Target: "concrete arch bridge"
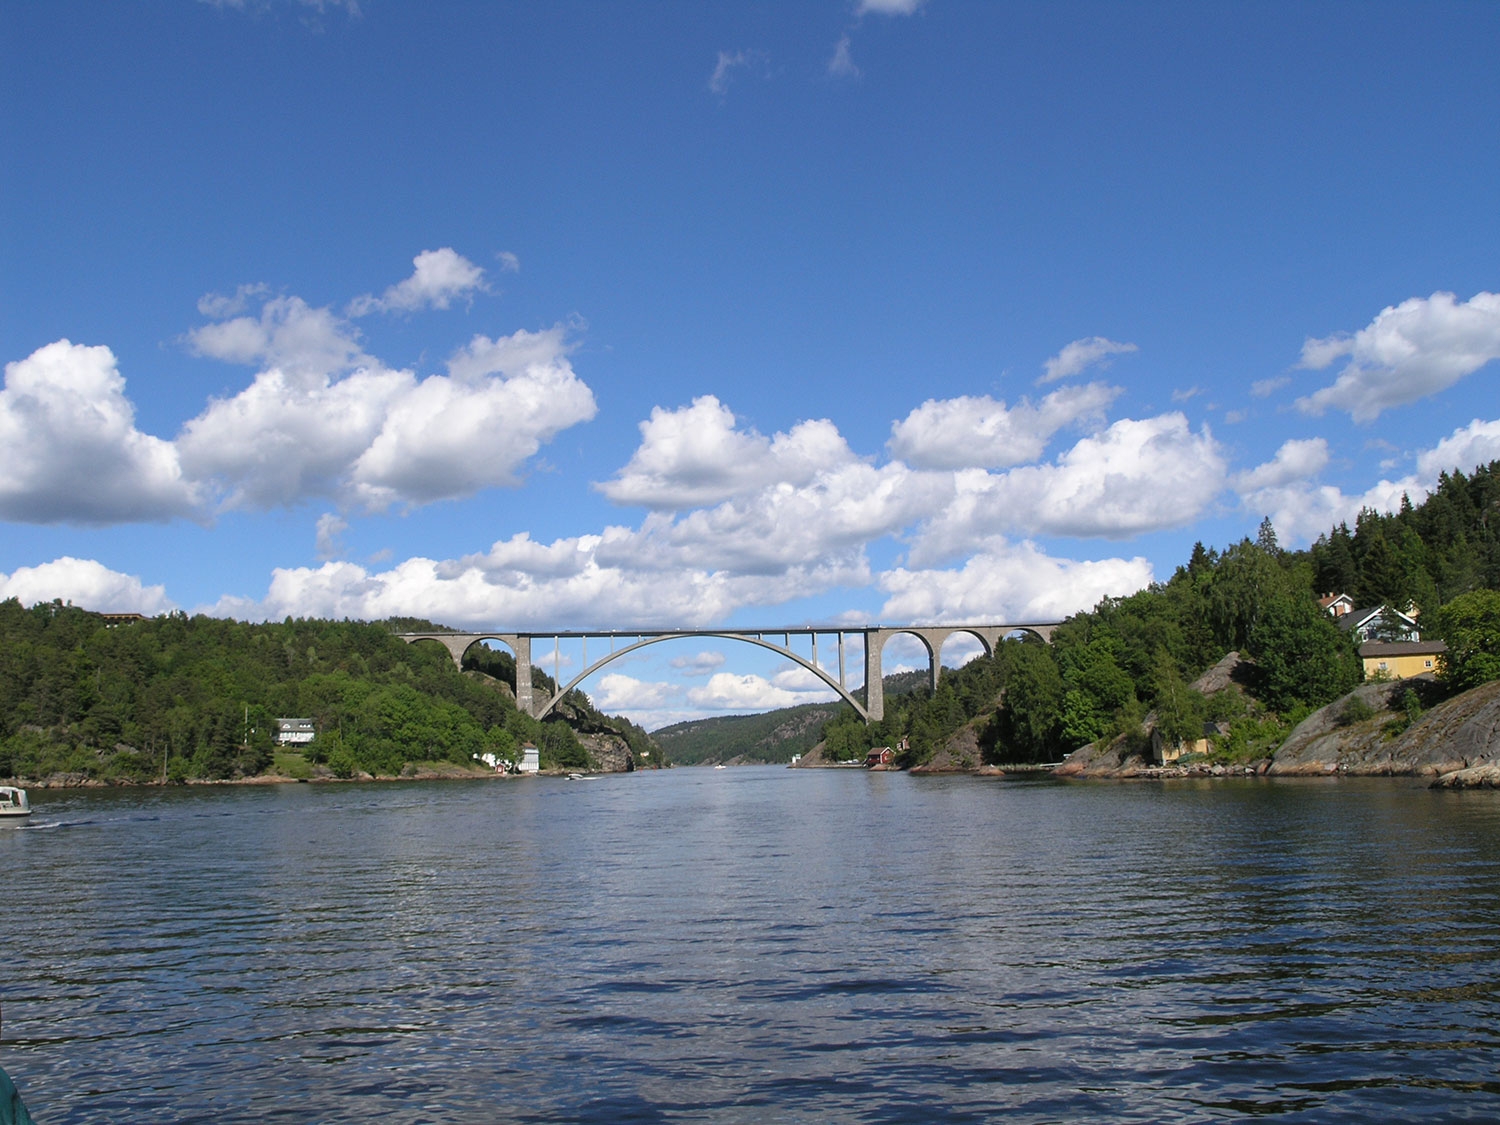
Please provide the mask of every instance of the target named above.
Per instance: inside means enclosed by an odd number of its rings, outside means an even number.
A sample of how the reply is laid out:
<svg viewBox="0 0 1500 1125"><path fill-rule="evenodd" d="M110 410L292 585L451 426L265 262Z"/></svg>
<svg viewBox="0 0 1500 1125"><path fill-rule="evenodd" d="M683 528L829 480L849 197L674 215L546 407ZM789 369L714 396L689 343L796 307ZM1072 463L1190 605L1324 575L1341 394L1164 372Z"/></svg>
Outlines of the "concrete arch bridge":
<svg viewBox="0 0 1500 1125"><path fill-rule="evenodd" d="M568 692L617 659L649 645L676 640L708 638L745 642L775 652L817 676L869 723L884 718L882 654L887 641L901 634L916 637L927 651L931 688L937 690L942 644L958 633L978 639L986 655L993 655L1001 639L1016 633L1029 633L1048 643L1059 622L1037 623L923 626L881 625L851 628L796 628L769 630L675 629L634 631L542 632L415 632L395 634L408 643L434 641L444 646L460 669L466 650L480 641L495 640L507 645L516 656L516 703L523 712L539 719L549 714ZM545 699L535 696L531 679L536 642L553 641L554 695ZM863 640L866 699L862 704L846 684L846 643L851 637ZM582 641L582 670L564 685L561 680L561 643ZM837 675L824 667L819 656L819 639L836 647ZM588 656L589 641L608 650L591 662ZM793 647L795 638L811 650L805 654Z"/></svg>

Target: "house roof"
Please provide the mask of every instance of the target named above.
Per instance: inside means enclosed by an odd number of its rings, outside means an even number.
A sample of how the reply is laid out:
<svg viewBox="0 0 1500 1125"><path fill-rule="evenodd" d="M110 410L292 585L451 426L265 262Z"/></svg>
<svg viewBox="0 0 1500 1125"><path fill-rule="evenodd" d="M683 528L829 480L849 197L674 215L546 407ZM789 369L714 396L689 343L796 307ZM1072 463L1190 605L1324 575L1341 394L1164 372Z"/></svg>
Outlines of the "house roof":
<svg viewBox="0 0 1500 1125"><path fill-rule="evenodd" d="M1338 628L1345 631L1352 631L1363 627L1378 617L1391 616L1412 629L1416 629L1416 621L1405 614L1384 605L1374 607L1355 609L1337 619Z"/></svg>
<svg viewBox="0 0 1500 1125"><path fill-rule="evenodd" d="M1361 644L1358 649L1360 657L1437 655L1447 651L1446 644L1440 640L1433 641L1401 642L1388 642L1372 641Z"/></svg>

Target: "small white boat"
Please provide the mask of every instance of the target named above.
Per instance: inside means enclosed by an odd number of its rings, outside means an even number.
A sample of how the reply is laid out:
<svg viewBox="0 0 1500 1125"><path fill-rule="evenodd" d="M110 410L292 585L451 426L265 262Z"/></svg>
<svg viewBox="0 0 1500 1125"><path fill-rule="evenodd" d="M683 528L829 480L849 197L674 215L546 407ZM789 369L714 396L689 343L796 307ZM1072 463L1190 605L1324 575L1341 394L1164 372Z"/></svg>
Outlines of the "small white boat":
<svg viewBox="0 0 1500 1125"><path fill-rule="evenodd" d="M24 789L6 786L0 786L0 820L15 819L22 819L30 816L32 811L29 805L27 794Z"/></svg>

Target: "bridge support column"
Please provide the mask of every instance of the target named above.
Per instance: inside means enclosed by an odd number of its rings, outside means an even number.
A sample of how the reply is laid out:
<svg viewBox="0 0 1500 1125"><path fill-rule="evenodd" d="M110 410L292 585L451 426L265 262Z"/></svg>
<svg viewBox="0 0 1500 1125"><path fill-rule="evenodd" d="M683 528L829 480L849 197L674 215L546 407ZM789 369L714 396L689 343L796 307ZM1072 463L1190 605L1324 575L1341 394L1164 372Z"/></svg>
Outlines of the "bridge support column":
<svg viewBox="0 0 1500 1125"><path fill-rule="evenodd" d="M884 639L880 630L866 630L865 635L865 685L867 722L875 722L883 719L883 677L881 655Z"/></svg>
<svg viewBox="0 0 1500 1125"><path fill-rule="evenodd" d="M443 635L436 637L449 652L457 668L462 672L462 663L464 654L474 638L466 635Z"/></svg>
<svg viewBox="0 0 1500 1125"><path fill-rule="evenodd" d="M527 635L518 635L511 641L515 654L516 686L515 694L518 709L528 716L535 717L533 698L531 647L531 637Z"/></svg>

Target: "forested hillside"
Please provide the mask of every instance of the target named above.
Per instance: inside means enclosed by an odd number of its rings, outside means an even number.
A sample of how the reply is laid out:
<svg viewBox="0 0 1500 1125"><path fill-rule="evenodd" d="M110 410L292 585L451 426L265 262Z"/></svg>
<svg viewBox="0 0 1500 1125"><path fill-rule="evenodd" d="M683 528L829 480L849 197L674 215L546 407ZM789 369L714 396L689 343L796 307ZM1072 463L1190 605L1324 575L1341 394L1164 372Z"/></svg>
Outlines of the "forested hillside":
<svg viewBox="0 0 1500 1125"><path fill-rule="evenodd" d="M569 695L562 715L540 723L514 708L514 665L499 654L476 648L461 676L438 644L409 645L392 635L393 628L432 629L427 622L368 623L303 620L256 624L178 613L107 627L100 615L52 602L26 609L13 599L0 602L0 776L38 778L61 772L102 780L226 778L259 774L273 762L273 718L312 717L320 733L305 757L338 775L399 773L408 762L433 761L469 764L474 754L488 752L512 760L524 740L538 744L544 767L586 768L591 762L575 731L613 731L638 751L653 746L644 732L625 721L600 715L581 692ZM551 678L534 669L534 683L551 692Z"/></svg>
<svg viewBox="0 0 1500 1125"><path fill-rule="evenodd" d="M910 743L901 765L924 763L960 729L975 722L978 747L988 762L1050 762L1087 743L1121 734L1137 738L1148 711L1155 712L1158 727L1166 738L1197 737L1207 719L1226 725L1214 751L1230 760L1265 752L1308 712L1338 697L1358 683L1362 673L1353 643L1316 604L1320 593L1348 592L1359 606L1412 607L1426 635L1450 644L1442 679L1453 690L1500 677L1500 502L1500 460L1471 474L1443 474L1437 490L1418 507L1407 501L1396 514L1361 513L1353 530L1341 524L1304 551L1283 551L1268 519L1257 536L1219 552L1199 544L1168 581L1123 598L1108 599L1061 625L1048 646L1032 640L1006 640L996 654L943 673L938 690L887 701L885 721L866 727L848 707L825 728L825 755L839 761L862 757L870 746ZM1231 650L1254 661L1252 691L1227 690L1205 699L1187 685ZM1407 712L1418 713L1424 701L1414 692Z"/></svg>
<svg viewBox="0 0 1500 1125"><path fill-rule="evenodd" d="M732 761L742 763L787 763L794 755L804 753L820 740L823 725L839 711L837 703L802 705L759 714L721 716L684 722L655 730L652 736L677 765L717 764Z"/></svg>
<svg viewBox="0 0 1500 1125"><path fill-rule="evenodd" d="M790 762L793 756L806 753L822 739L824 725L839 714L842 704L831 702L800 705L756 714L716 716L678 723L652 731L652 736L676 765L719 764L733 761L741 764ZM906 671L884 676L885 699L927 689L928 674L924 671ZM853 693L863 700L863 688Z"/></svg>

